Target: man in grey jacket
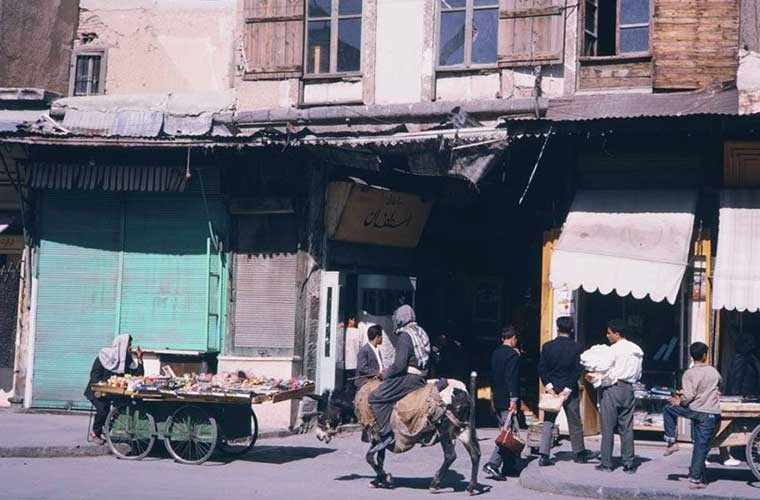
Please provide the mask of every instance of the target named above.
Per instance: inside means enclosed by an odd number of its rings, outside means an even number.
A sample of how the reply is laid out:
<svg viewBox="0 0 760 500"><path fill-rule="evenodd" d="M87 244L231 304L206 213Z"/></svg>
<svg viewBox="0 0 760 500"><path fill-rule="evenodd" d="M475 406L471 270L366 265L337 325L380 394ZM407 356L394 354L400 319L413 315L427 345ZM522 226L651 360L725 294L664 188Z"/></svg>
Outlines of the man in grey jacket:
<svg viewBox="0 0 760 500"><path fill-rule="evenodd" d="M680 394L671 398L669 405L664 408L665 439L667 446L664 455L670 455L680 449L676 441L676 424L678 416L692 420L693 449L689 476L690 488L697 489L705 487L705 460L710 448L710 441L720 419L720 405L719 388L721 381L721 376L715 368L707 364L708 347L703 342L694 342L690 347L690 355L695 363L682 375L682 390Z"/></svg>

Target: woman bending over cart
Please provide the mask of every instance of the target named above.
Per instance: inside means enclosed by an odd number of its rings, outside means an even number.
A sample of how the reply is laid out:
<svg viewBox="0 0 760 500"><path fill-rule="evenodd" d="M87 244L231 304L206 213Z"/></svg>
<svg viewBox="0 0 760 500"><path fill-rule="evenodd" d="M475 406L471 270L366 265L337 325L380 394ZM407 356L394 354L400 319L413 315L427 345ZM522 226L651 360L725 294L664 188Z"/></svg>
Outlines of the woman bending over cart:
<svg viewBox="0 0 760 500"><path fill-rule="evenodd" d="M144 374L144 370L142 358L142 352L138 346L133 358L131 348L132 337L128 334L121 334L114 339L111 347L103 348L95 359L91 369L89 382L84 393L85 397L92 403L96 411L90 436L93 442L101 445L105 443L105 439L102 434L104 424L108 415L110 407L110 401L106 395L92 390L91 384L105 383L112 375L123 375L127 374L140 376Z"/></svg>

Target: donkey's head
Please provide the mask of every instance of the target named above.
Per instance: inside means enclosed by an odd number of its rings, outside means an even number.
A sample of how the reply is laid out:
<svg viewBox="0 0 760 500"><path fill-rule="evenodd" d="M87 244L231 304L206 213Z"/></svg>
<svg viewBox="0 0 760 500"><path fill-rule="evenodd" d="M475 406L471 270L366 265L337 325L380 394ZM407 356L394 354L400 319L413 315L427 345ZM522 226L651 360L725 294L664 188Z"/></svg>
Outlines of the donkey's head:
<svg viewBox="0 0 760 500"><path fill-rule="evenodd" d="M344 415L353 412L353 405L351 401L346 401L339 395L326 389L321 395L317 394L310 394L307 396L317 401L317 426L316 437L321 441L327 444L338 431L338 427L344 420Z"/></svg>

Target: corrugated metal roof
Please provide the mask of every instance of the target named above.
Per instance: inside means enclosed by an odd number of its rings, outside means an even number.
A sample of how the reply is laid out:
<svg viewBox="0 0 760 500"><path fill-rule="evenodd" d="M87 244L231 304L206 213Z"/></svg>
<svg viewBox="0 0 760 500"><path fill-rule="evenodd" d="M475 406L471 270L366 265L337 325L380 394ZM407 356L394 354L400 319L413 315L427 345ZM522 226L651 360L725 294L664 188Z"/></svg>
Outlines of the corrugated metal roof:
<svg viewBox="0 0 760 500"><path fill-rule="evenodd" d="M555 121L571 121L619 118L654 117L675 117L704 114L738 115L738 94L736 89L722 90L718 89L690 92L680 92L660 94L644 93L623 93L576 95L570 98L551 99L545 119Z"/></svg>
<svg viewBox="0 0 760 500"><path fill-rule="evenodd" d="M0 133L5 132L17 132L19 126L26 122L38 120L37 119L45 112L40 110L0 110Z"/></svg>

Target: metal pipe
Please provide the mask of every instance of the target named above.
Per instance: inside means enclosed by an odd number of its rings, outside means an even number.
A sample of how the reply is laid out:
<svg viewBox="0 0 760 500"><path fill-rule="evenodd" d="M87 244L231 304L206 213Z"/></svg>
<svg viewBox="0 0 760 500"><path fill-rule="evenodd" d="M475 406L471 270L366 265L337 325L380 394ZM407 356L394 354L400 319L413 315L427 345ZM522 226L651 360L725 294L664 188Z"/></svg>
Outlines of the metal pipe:
<svg viewBox="0 0 760 500"><path fill-rule="evenodd" d="M470 387L469 387L472 405L470 415L469 424L471 436L474 440L475 436L476 415L477 403L477 371L472 371L470 375Z"/></svg>

